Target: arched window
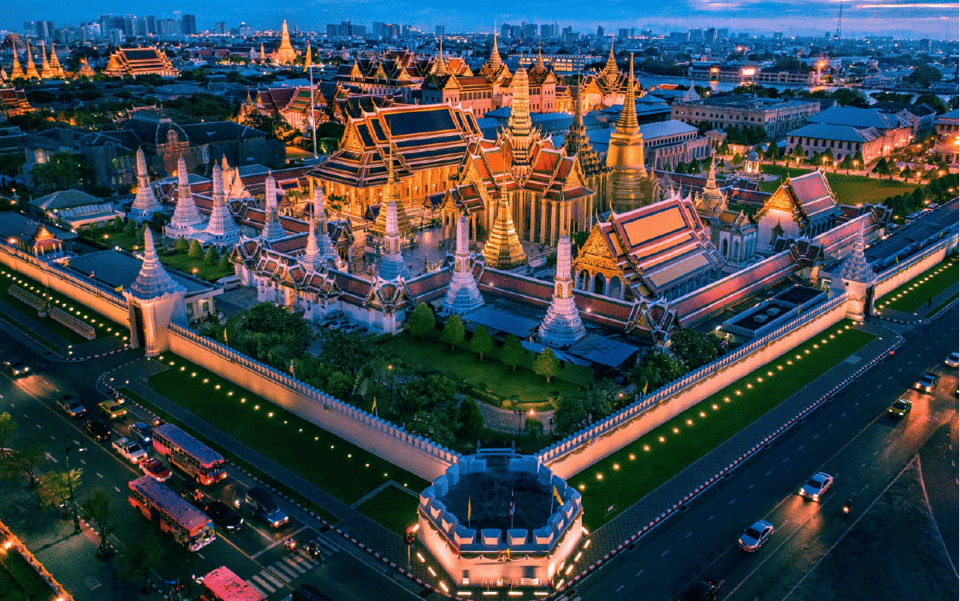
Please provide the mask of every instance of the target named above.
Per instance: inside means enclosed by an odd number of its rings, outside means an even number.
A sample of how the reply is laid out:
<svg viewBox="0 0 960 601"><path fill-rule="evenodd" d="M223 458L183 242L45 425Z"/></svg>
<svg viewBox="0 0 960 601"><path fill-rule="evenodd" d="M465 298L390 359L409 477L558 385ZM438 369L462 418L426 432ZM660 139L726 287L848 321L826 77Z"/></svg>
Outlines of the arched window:
<svg viewBox="0 0 960 601"><path fill-rule="evenodd" d="M721 240L720 251L721 255L726 258L729 258L728 254L728 242L726 239L722 239L724 240Z"/></svg>
<svg viewBox="0 0 960 601"><path fill-rule="evenodd" d="M593 293L603 295L606 282L605 277L599 273L594 276L593 285Z"/></svg>
<svg viewBox="0 0 960 601"><path fill-rule="evenodd" d="M584 290L588 290L589 288L590 276L587 270L583 270L580 274L578 279L578 283L577 288Z"/></svg>
<svg viewBox="0 0 960 601"><path fill-rule="evenodd" d="M615 277L610 281L609 290L609 296L613 298L621 298L623 292L623 288L622 283L619 277Z"/></svg>
<svg viewBox="0 0 960 601"><path fill-rule="evenodd" d="M739 240L735 240L733 243L733 253L732 258L736 260L740 260L739 252L740 250L740 244Z"/></svg>

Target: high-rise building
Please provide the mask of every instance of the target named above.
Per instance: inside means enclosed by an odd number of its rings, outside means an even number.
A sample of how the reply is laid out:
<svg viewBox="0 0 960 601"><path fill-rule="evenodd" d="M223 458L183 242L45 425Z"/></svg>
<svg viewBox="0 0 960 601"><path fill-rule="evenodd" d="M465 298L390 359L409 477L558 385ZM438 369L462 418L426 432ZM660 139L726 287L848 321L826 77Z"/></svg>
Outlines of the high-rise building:
<svg viewBox="0 0 960 601"><path fill-rule="evenodd" d="M722 41L730 38L729 28L722 28L718 29L717 28L716 37L718 41Z"/></svg>
<svg viewBox="0 0 960 601"><path fill-rule="evenodd" d="M540 28L541 34L540 34L542 39L551 39L559 37L559 26L555 23L551 24L542 24Z"/></svg>
<svg viewBox="0 0 960 601"><path fill-rule="evenodd" d="M535 39L537 36L537 25L534 23L528 23L524 22L522 25L522 38L527 39Z"/></svg>
<svg viewBox="0 0 960 601"><path fill-rule="evenodd" d="M618 39L624 40L629 39L635 37L635 28L620 28L618 31Z"/></svg>
<svg viewBox="0 0 960 601"><path fill-rule="evenodd" d="M213 29L213 35L228 35L228 28L226 22L220 21L222 22L216 22Z"/></svg>
<svg viewBox="0 0 960 601"><path fill-rule="evenodd" d="M147 35L157 35L157 20L156 16L152 15L148 15L145 19L146 25L146 30Z"/></svg>
<svg viewBox="0 0 960 601"><path fill-rule="evenodd" d="M445 36L446 34L446 29L444 25L437 25L435 28L435 35L439 37L440 36Z"/></svg>
<svg viewBox="0 0 960 601"><path fill-rule="evenodd" d="M242 37L249 37L253 35L253 28L244 22L240 22L238 26L238 35Z"/></svg>
<svg viewBox="0 0 960 601"><path fill-rule="evenodd" d="M716 41L717 33L715 28L712 27L707 29L704 35L704 39L706 43L711 44Z"/></svg>
<svg viewBox="0 0 960 601"><path fill-rule="evenodd" d="M605 30L602 26L598 25L596 34L598 38L603 38L605 34Z"/></svg>
<svg viewBox="0 0 960 601"><path fill-rule="evenodd" d="M513 26L507 23L503 23L501 26L500 37L504 39L509 39L513 37L512 34Z"/></svg>
<svg viewBox="0 0 960 601"><path fill-rule="evenodd" d="M690 28L688 31L688 41L702 41L704 38L704 33L702 29L698 28Z"/></svg>
<svg viewBox="0 0 960 601"><path fill-rule="evenodd" d="M183 35L197 35L197 24L195 15L184 14L182 17L182 22L181 31Z"/></svg>

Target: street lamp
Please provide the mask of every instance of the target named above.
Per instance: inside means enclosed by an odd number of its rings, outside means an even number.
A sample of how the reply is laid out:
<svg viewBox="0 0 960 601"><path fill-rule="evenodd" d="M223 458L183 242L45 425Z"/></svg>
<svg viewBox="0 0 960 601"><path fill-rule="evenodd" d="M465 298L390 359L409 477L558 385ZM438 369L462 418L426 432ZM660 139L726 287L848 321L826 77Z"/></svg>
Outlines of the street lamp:
<svg viewBox="0 0 960 601"><path fill-rule="evenodd" d="M64 439L64 449L65 463L67 470L67 477L69 489L71 510L73 514L73 520L75 528L75 533L79 533L82 531L78 514L73 483L73 479L69 461L69 452L75 449L79 452L83 452L87 449L76 444L68 444Z"/></svg>

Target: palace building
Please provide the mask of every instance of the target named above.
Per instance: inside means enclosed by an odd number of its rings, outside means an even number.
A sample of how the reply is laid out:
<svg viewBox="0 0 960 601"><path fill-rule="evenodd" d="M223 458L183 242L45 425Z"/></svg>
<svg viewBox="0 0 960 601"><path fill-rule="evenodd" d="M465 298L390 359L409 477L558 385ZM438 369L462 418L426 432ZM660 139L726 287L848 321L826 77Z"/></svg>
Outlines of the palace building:
<svg viewBox="0 0 960 601"><path fill-rule="evenodd" d="M177 77L179 73L164 52L155 47L147 47L143 48L118 48L110 57L108 65L103 72L106 76L117 77L129 77L134 78L138 76L152 74L164 77Z"/></svg>
<svg viewBox="0 0 960 601"><path fill-rule="evenodd" d="M835 227L841 214L836 198L823 172L817 170L800 176L787 179L766 201L756 215L759 227L758 249L764 252L772 251L778 238L814 237Z"/></svg>

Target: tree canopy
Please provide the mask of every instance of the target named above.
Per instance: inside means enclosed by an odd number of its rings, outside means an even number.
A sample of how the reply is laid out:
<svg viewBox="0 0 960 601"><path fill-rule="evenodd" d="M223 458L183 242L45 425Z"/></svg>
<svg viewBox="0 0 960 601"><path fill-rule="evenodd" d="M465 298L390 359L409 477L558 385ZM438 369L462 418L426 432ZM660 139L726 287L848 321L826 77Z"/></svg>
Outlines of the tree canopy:
<svg viewBox="0 0 960 601"><path fill-rule="evenodd" d="M406 324L407 331L413 336L421 338L425 336L435 328L436 322L433 311L428 304L420 302L407 319Z"/></svg>

